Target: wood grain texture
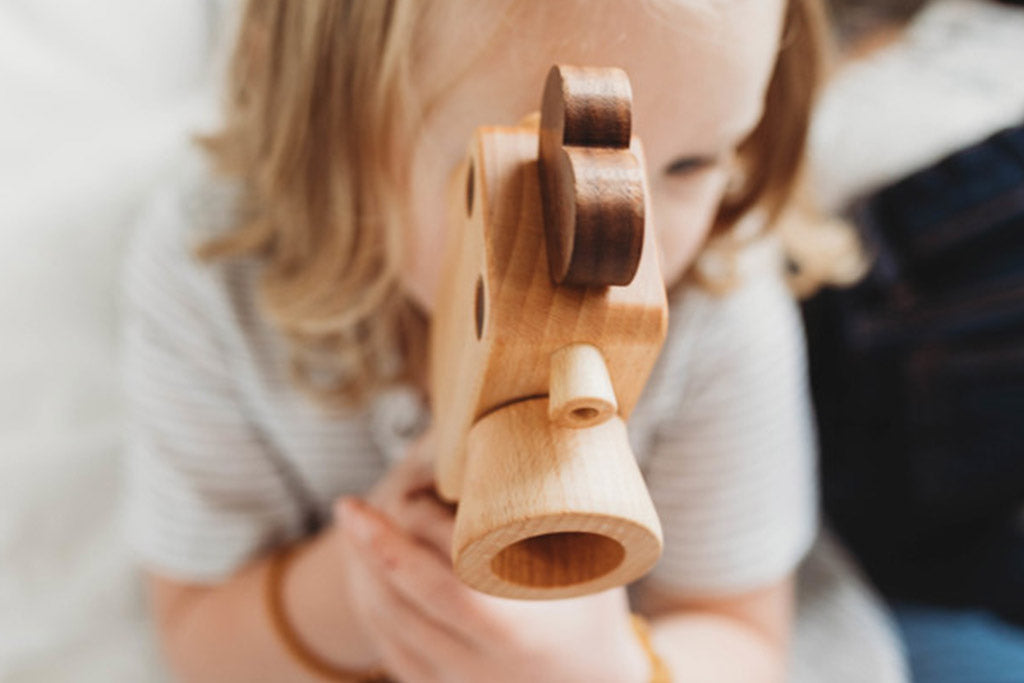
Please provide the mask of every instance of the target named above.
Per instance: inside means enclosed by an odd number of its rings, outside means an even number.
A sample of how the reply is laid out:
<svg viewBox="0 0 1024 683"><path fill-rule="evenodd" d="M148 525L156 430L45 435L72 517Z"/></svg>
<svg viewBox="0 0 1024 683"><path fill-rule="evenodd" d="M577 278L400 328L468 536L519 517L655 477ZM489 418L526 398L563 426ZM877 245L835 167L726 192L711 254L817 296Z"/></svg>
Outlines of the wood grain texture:
<svg viewBox="0 0 1024 683"><path fill-rule="evenodd" d="M632 280L640 261L645 226L644 173L631 149L631 90L625 73L619 69L554 66L549 73L543 95L538 155L546 229L550 275L555 284L582 286L626 285Z"/></svg>
<svg viewBox="0 0 1024 683"><path fill-rule="evenodd" d="M476 173L473 215L464 218L464 197L453 198L461 225L449 245L431 332L432 396L440 456L437 467L439 493L451 502L459 499L465 459L465 437L474 421L512 401L549 395L551 353L575 342L596 346L605 358L621 417L628 419L656 360L667 330L667 304L653 231L646 231L641 260L634 280L627 287L578 288L553 286L547 271L545 239L536 168L536 130L516 127L479 128L471 148L471 162L464 167ZM477 291L483 291L482 334L477 338ZM634 153L642 155L640 144L633 142Z"/></svg>
<svg viewBox="0 0 1024 683"><path fill-rule="evenodd" d="M466 496L460 504L453 544L456 571L467 584L490 594L523 599L552 599L587 594L627 583L648 571L660 555L662 542L660 525L628 441L624 422L617 416L593 428L580 429L560 427L547 421L547 399L521 401L483 418L469 433L469 448L473 454L466 473Z"/></svg>
<svg viewBox="0 0 1024 683"><path fill-rule="evenodd" d="M449 202L456 227L449 244L431 329L431 397L437 436L436 480L441 497L458 503L453 559L457 572L467 583L487 592L521 598L561 597L599 590L634 579L652 566L660 552L660 528L627 441L624 424L638 399L660 351L667 330L667 306L653 230L643 230L639 261L627 286L558 286L551 280L537 160L539 130L523 126L478 128ZM603 415L569 428L550 420L582 396ZM649 203L642 177L642 147L624 131L639 178L640 205ZM595 383L597 366L606 367L606 377ZM557 408L551 414L548 396L554 396ZM611 171L602 182L614 183Z"/></svg>

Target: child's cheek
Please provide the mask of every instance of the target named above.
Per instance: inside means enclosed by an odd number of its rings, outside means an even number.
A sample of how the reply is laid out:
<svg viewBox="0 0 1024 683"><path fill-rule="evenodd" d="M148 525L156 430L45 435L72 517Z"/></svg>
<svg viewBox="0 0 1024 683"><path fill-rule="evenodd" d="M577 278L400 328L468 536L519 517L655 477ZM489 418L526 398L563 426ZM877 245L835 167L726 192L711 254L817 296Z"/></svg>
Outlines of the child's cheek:
<svg viewBox="0 0 1024 683"><path fill-rule="evenodd" d="M421 242L417 250L409 249L400 277L401 284L405 293L420 309L429 314L433 312L435 307L443 257L442 250L437 244L442 240L438 240L432 244L428 242Z"/></svg>
<svg viewBox="0 0 1024 683"><path fill-rule="evenodd" d="M667 287L675 284L684 274L696 258L706 241L726 187L728 176L724 170L715 169L703 173L698 176L678 181L663 181L652 185L653 225L658 235L662 273Z"/></svg>
<svg viewBox="0 0 1024 683"><path fill-rule="evenodd" d="M454 228L445 203L444 183L437 183L414 195L408 206L407 217L404 225L405 233L402 237L403 260L399 278L404 291L424 312L431 313L435 308L436 296L444 261L446 245Z"/></svg>

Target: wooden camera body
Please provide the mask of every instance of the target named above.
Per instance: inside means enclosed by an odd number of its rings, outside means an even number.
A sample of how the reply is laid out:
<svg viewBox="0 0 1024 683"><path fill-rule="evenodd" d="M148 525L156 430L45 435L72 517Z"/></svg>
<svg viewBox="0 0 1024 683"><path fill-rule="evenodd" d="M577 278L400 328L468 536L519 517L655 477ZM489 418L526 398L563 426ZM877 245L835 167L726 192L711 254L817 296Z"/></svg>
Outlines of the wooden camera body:
<svg viewBox="0 0 1024 683"><path fill-rule="evenodd" d="M661 553L661 527L628 442L625 425L658 356L667 328L667 304L653 231L645 222L649 208L640 143L631 135L631 95L624 71L554 67L546 83L541 126L483 127L474 136L453 213L462 221L451 239L432 328L431 387L438 441L437 483L440 496L458 504L452 554L456 572L468 584L487 593L514 598L560 598L595 592L632 581L651 568Z"/></svg>

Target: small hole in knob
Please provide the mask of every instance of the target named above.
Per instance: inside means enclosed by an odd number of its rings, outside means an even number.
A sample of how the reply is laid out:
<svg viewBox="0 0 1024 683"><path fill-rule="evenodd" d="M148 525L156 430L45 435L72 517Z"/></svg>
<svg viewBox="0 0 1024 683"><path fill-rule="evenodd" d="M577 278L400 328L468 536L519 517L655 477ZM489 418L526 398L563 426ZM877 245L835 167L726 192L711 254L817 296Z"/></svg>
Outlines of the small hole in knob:
<svg viewBox="0 0 1024 683"><path fill-rule="evenodd" d="M466 188L466 196L467 216L471 216L473 212L475 187L474 186L474 166L472 160L470 160L467 173Z"/></svg>
<svg viewBox="0 0 1024 683"><path fill-rule="evenodd" d="M588 421L597 417L599 411L592 407L583 407L572 410L571 414L573 418L578 421Z"/></svg>

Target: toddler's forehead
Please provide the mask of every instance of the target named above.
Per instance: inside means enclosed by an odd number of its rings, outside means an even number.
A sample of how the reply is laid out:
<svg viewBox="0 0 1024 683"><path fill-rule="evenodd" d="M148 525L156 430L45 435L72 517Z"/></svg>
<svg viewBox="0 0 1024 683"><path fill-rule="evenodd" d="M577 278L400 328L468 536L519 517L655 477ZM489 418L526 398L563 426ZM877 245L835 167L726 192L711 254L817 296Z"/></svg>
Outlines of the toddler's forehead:
<svg viewBox="0 0 1024 683"><path fill-rule="evenodd" d="M599 50L611 44L624 42L637 32L662 34L677 41L713 44L735 44L737 39L772 29L762 21L765 16L777 15L785 0L528 0L436 0L424 14L419 58L428 62L456 60L495 46L532 51L566 48ZM459 68L449 62L448 68Z"/></svg>
<svg viewBox="0 0 1024 683"><path fill-rule="evenodd" d="M744 93L759 101L776 57L783 0L559 0L555 2L505 2L500 0L466 3L453 0L446 6L465 12L449 26L431 26L418 63L423 98L433 106L457 98L506 103L501 120L481 119L491 123L513 123L524 113L536 108L544 75L553 63L623 67L630 75L637 98L651 100L651 92L671 88L687 89L691 100L701 100L701 106L679 102L686 115L716 117L750 104L735 100ZM674 105L661 98L659 102L638 102L638 116L656 117Z"/></svg>

